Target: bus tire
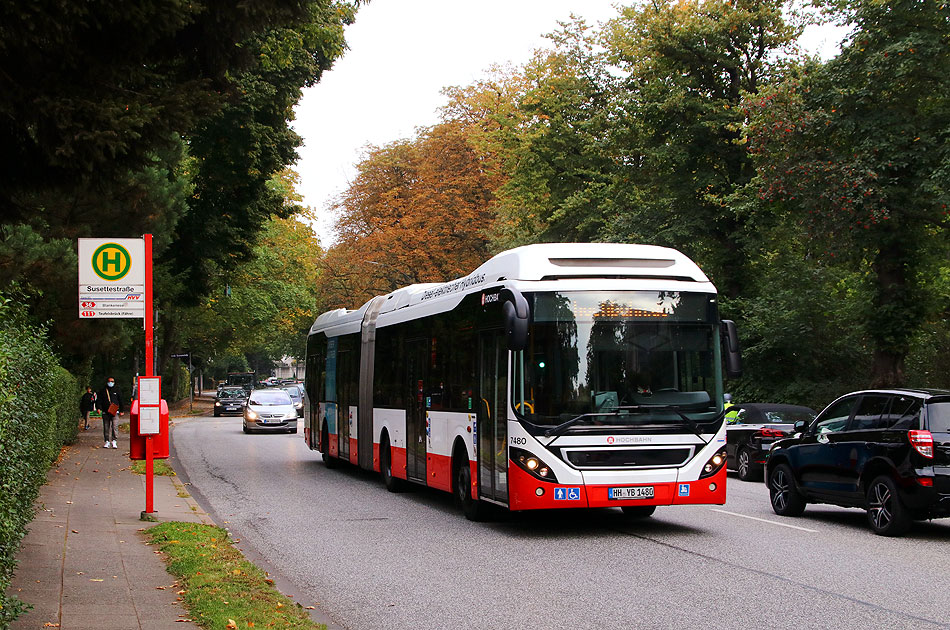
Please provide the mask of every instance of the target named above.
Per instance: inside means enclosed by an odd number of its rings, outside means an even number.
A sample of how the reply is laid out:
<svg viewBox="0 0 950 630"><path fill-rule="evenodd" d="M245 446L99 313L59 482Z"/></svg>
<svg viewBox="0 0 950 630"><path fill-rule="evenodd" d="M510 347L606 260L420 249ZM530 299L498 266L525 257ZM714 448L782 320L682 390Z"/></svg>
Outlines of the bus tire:
<svg viewBox="0 0 950 630"><path fill-rule="evenodd" d="M389 492L396 493L402 492L406 490L407 484L405 480L395 477L392 473L392 454L389 441L388 434L384 432L380 446L380 472L381 478L386 488Z"/></svg>
<svg viewBox="0 0 950 630"><path fill-rule="evenodd" d="M653 515L656 509L655 505L650 506L622 506L621 509L623 513L626 517L636 519L647 518Z"/></svg>
<svg viewBox="0 0 950 630"><path fill-rule="evenodd" d="M323 449L322 454L322 458L327 468L332 469L339 467L339 462L329 454L329 434L327 425L324 422L322 432L321 445Z"/></svg>
<svg viewBox="0 0 950 630"><path fill-rule="evenodd" d="M485 504L471 496L472 481L469 460L464 452L457 451L454 459L454 495L463 513L468 520L477 522L486 520L487 508Z"/></svg>

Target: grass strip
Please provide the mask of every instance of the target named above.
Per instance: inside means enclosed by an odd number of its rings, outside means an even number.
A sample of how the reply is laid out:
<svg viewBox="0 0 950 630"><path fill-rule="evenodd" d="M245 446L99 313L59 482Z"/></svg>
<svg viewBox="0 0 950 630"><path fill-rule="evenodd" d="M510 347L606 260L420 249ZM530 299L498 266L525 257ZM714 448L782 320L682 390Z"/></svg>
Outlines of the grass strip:
<svg viewBox="0 0 950 630"><path fill-rule="evenodd" d="M172 467L162 459L153 459L153 474L157 476L176 476L176 474ZM131 472L137 474L144 475L145 473L146 464L145 460L135 460L130 467Z"/></svg>
<svg viewBox="0 0 950 630"><path fill-rule="evenodd" d="M327 630L324 625L315 623L301 607L275 589L263 571L243 558L242 553L231 544L226 531L220 528L201 524L178 522L166 522L149 529L146 533L152 543L163 552L170 572L179 579L181 587L179 594L192 619L204 628L215 629L238 628L289 628L305 630Z"/></svg>

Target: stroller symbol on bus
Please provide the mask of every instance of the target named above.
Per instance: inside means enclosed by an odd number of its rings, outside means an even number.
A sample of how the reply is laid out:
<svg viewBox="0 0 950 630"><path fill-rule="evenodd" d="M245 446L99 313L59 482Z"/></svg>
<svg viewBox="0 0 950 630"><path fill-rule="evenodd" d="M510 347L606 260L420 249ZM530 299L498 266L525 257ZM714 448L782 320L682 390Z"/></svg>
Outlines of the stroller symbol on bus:
<svg viewBox="0 0 950 630"><path fill-rule="evenodd" d="M565 488L555 488L555 497L554 495L555 500L565 500L567 492Z"/></svg>

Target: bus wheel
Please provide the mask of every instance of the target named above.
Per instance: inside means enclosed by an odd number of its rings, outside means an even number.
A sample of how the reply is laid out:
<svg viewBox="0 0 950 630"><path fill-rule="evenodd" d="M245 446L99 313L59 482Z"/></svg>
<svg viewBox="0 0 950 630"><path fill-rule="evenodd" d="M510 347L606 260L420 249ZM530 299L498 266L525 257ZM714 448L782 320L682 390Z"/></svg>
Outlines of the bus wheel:
<svg viewBox="0 0 950 630"><path fill-rule="evenodd" d="M486 514L486 507L482 502L472 498L471 493L472 480L469 462L466 458L457 458L455 481L455 497L467 519L473 521L481 521L485 520Z"/></svg>
<svg viewBox="0 0 950 630"><path fill-rule="evenodd" d="M321 445L323 449L322 453L322 457L326 467L329 469L333 469L338 467L339 463L336 459L329 455L329 435L327 425L323 424L322 432Z"/></svg>
<svg viewBox="0 0 950 630"><path fill-rule="evenodd" d="M625 516L637 519L650 517L656 511L656 506L622 506L621 509Z"/></svg>
<svg viewBox="0 0 950 630"><path fill-rule="evenodd" d="M392 456L389 442L388 435L384 435L380 448L380 472L382 480L387 490L394 493L403 492L406 488L406 483L403 479L394 477L392 473Z"/></svg>

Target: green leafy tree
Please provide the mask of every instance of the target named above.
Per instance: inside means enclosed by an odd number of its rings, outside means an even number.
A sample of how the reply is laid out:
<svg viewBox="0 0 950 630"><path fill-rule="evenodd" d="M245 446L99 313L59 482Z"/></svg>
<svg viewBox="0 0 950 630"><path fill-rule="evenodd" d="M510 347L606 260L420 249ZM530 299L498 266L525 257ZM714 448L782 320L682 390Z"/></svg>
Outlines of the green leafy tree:
<svg viewBox="0 0 950 630"><path fill-rule="evenodd" d="M752 179L755 169L743 143L744 114L740 106L745 94L754 94L782 74L782 53L792 53L802 25L787 20L782 0L729 0L668 2L641 3L622 10L622 16L610 22L603 36L609 60L625 73L617 97L622 113L617 126L618 142L626 147L624 170L613 195L623 204L606 233L613 239L643 241L680 248L700 263L728 296L739 296L746 287L749 252L743 238L748 217L740 215L730 203L730 196Z"/></svg>
<svg viewBox="0 0 950 630"><path fill-rule="evenodd" d="M496 68L490 77L467 87L446 90L449 102L443 110L444 119L463 126L472 145L483 155L495 197L492 204L496 249L540 241L595 240L615 205L609 192L618 164L616 148L610 144L610 130L613 120L609 95L610 78L603 57L596 51L590 26L577 19L550 35L555 50L538 51L530 62L515 72Z"/></svg>
<svg viewBox="0 0 950 630"><path fill-rule="evenodd" d="M935 306L931 260L947 260L950 157L950 11L943 2L857 0L837 4L838 13L855 27L840 56L824 64L811 66L800 81L788 82L754 102L751 141L761 176L761 197L792 207L811 228L812 238L828 237L825 256L851 265L865 276L869 296L860 320L874 348L870 379L874 386L894 386L905 382L904 363L914 339Z"/></svg>
<svg viewBox="0 0 950 630"><path fill-rule="evenodd" d="M288 128L302 87L314 84L344 50L343 27L353 21L358 1L313 0L286 4L264 2L238 8L206 2L179 3L140 1L118 4L98 1L79 4L59 1L36 6L7 2L0 9L0 140L7 149L0 156L0 279L20 284L38 321L51 321L51 332L71 364L86 364L89 354L123 356L137 333L131 322L77 322L75 298L75 238L87 236L133 236L148 232L155 234L157 308L160 312L159 345L179 343L173 309L184 303L198 303L211 288L215 273L250 259L262 228L271 216L289 217L300 207L271 188L270 177L295 160L299 138Z"/></svg>

